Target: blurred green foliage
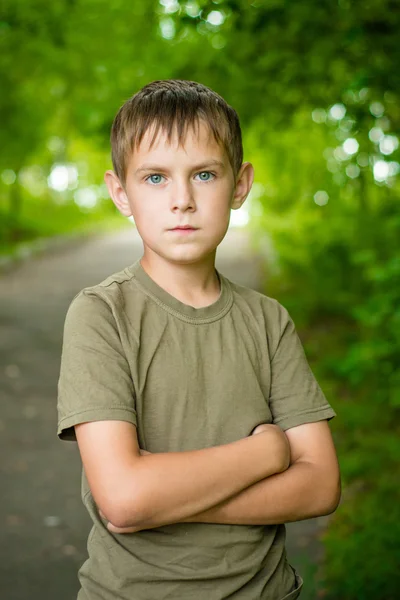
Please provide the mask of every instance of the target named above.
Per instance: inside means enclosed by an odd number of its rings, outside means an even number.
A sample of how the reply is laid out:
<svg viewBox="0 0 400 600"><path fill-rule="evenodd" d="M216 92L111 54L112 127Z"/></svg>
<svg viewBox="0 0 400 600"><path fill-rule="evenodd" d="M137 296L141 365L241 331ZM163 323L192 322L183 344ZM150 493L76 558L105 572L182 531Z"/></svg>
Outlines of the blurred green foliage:
<svg viewBox="0 0 400 600"><path fill-rule="evenodd" d="M400 455L399 432L400 391L400 153L398 140L400 121L400 87L399 54L400 6L395 0L339 0L334 2L281 0L165 0L159 1L96 0L3 0L0 17L0 121L0 238L4 252L21 240L117 220L101 179L110 166L108 138L112 119L122 102L149 81L168 77L198 80L220 92L238 111L242 122L246 157L256 168L256 182L248 201L254 242L267 260L267 292L285 304L297 323L317 375L338 413L333 428L342 468L344 484L343 504L333 517L325 537L326 557L322 595L331 600L397 599L400 561L399 494L396 469Z"/></svg>

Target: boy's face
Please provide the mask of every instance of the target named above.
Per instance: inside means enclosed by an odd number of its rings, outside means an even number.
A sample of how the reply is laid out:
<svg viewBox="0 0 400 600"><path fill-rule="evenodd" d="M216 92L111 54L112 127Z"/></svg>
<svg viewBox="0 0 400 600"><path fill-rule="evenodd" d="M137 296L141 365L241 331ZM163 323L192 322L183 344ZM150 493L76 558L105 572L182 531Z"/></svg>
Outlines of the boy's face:
<svg viewBox="0 0 400 600"><path fill-rule="evenodd" d="M254 172L250 163L244 163L236 179L223 146L216 142L207 125L201 122L198 132L189 129L183 146L178 146L176 138L168 142L166 133L160 131L153 147L148 147L153 131L147 131L138 149L133 152L127 165L125 191L113 172L107 172L105 177L111 196L121 213L126 216L132 215L144 245L144 256L150 260L161 258L171 263L183 264L207 262L214 259L216 249L225 236L229 223L231 209L240 207L250 190ZM176 229L189 225L191 229Z"/></svg>

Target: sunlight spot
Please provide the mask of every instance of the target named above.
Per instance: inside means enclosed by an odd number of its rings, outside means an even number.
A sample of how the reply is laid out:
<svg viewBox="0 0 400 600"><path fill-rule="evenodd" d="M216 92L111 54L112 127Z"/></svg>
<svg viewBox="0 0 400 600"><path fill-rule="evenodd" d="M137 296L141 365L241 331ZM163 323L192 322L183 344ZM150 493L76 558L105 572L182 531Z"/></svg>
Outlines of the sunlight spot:
<svg viewBox="0 0 400 600"><path fill-rule="evenodd" d="M215 26L219 26L224 22L225 18L225 17L222 12L218 11L211 11L208 15L206 21L210 24Z"/></svg>
<svg viewBox="0 0 400 600"><path fill-rule="evenodd" d="M323 152L323 157L327 160L333 157L334 155L334 148L330 147L326 147Z"/></svg>
<svg viewBox="0 0 400 600"><path fill-rule="evenodd" d="M354 104L358 102L359 101L359 97L358 92L357 92L353 90L345 90L342 95L343 100L348 104Z"/></svg>
<svg viewBox="0 0 400 600"><path fill-rule="evenodd" d="M361 167L367 167L369 164L369 158L368 154L364 152L365 153L360 153L357 157L357 164Z"/></svg>
<svg viewBox="0 0 400 600"><path fill-rule="evenodd" d="M346 173L349 178L353 179L358 177L360 173L360 168L355 164L349 164L346 168Z"/></svg>
<svg viewBox="0 0 400 600"><path fill-rule="evenodd" d="M347 155L351 155L356 154L359 148L359 144L357 140L354 138L349 138L344 141L344 142L342 146L344 151Z"/></svg>
<svg viewBox="0 0 400 600"><path fill-rule="evenodd" d="M340 167L337 161L333 158L329 158L327 161L327 169L332 173L336 173L339 171Z"/></svg>
<svg viewBox="0 0 400 600"><path fill-rule="evenodd" d="M196 2L187 2L185 5L185 11L187 15L193 18L197 17L201 14L201 10Z"/></svg>
<svg viewBox="0 0 400 600"><path fill-rule="evenodd" d="M46 190L46 175L44 170L41 166L37 165L32 165L23 168L19 171L18 179L22 186L29 191L31 195L38 197L42 196Z"/></svg>
<svg viewBox="0 0 400 600"><path fill-rule="evenodd" d="M78 176L78 172L75 166L71 165L61 165L59 164L52 167L49 177L47 178L48 186L53 189L59 192L66 191L70 186L75 184L77 180Z"/></svg>
<svg viewBox="0 0 400 600"><path fill-rule="evenodd" d="M95 207L98 201L98 194L95 186L90 186L92 187L83 188L76 191L74 195L74 200L77 205L82 208L86 208L90 209Z"/></svg>
<svg viewBox="0 0 400 600"><path fill-rule="evenodd" d="M340 129L346 132L348 132L352 129L355 124L355 120L348 118L344 118L341 122L339 126Z"/></svg>
<svg viewBox="0 0 400 600"><path fill-rule="evenodd" d="M5 169L1 174L1 178L3 182L7 185L12 185L16 180L16 173L11 169Z"/></svg>
<svg viewBox="0 0 400 600"><path fill-rule="evenodd" d="M370 111L372 115L376 117L380 117L383 115L384 111L384 107L382 103L380 102L372 102L370 106Z"/></svg>
<svg viewBox="0 0 400 600"><path fill-rule="evenodd" d="M46 144L49 151L54 154L59 154L64 151L65 147L65 141L61 138L57 136L53 136L48 139L47 144Z"/></svg>
<svg viewBox="0 0 400 600"><path fill-rule="evenodd" d="M339 126L335 131L335 136L338 141L342 142L347 139L348 135L348 133L347 131L343 131Z"/></svg>
<svg viewBox="0 0 400 600"><path fill-rule="evenodd" d="M369 132L368 136L370 140L374 143L379 143L379 142L384 135L382 129L377 127L373 127Z"/></svg>
<svg viewBox="0 0 400 600"><path fill-rule="evenodd" d="M201 35L208 35L210 30L210 27L206 21L202 20L201 20L197 23L196 28L197 32Z"/></svg>
<svg viewBox="0 0 400 600"><path fill-rule="evenodd" d="M162 37L165 39L172 39L175 35L175 26L174 21L170 18L166 18L168 19L163 19L161 20L159 25Z"/></svg>
<svg viewBox="0 0 400 600"><path fill-rule="evenodd" d="M387 131L391 126L390 120L385 116L382 117L377 119L376 120L376 126L380 128L384 131Z"/></svg>
<svg viewBox="0 0 400 600"><path fill-rule="evenodd" d="M399 145L399 141L397 137L393 135L389 135L382 137L379 143L380 152L385 155L389 155L393 153L398 147Z"/></svg>
<svg viewBox="0 0 400 600"><path fill-rule="evenodd" d="M69 182L68 189L72 190L77 188L78 184L78 171L76 166L74 165L68 165L68 172Z"/></svg>
<svg viewBox="0 0 400 600"><path fill-rule="evenodd" d="M213 47L214 48L218 50L222 49L226 45L226 41L224 37L222 35L218 34L217 34L213 36L211 40L211 44Z"/></svg>
<svg viewBox="0 0 400 600"><path fill-rule="evenodd" d="M249 216L251 213L252 217L258 218L262 217L263 214L262 197L265 196L265 187L262 183L258 182L254 182L250 192L246 201L249 208Z"/></svg>
<svg viewBox="0 0 400 600"><path fill-rule="evenodd" d="M333 154L334 154L335 159L339 161L343 161L347 160L349 156L344 150L342 146L337 146L339 147L336 147Z"/></svg>
<svg viewBox="0 0 400 600"><path fill-rule="evenodd" d="M373 174L376 181L381 182L385 181L388 177L390 171L388 162L381 160L379 160L375 162L373 169Z"/></svg>
<svg viewBox="0 0 400 600"><path fill-rule="evenodd" d="M242 205L241 209L235 210L231 210L230 225L232 227L243 227L247 225L249 221L249 213L248 206Z"/></svg>
<svg viewBox="0 0 400 600"><path fill-rule="evenodd" d="M256 200L262 197L265 193L265 187L262 183L258 182L255 181L253 184L247 199L246 202L248 202L252 203L253 200Z"/></svg>
<svg viewBox="0 0 400 600"><path fill-rule="evenodd" d="M322 190L318 190L314 195L314 201L317 205L322 206L326 205L327 204L329 200L329 196L326 191Z"/></svg>
<svg viewBox="0 0 400 600"><path fill-rule="evenodd" d="M163 6L164 10L165 13L169 14L174 13L178 11L180 7L179 2L176 0L160 0L160 4Z"/></svg>
<svg viewBox="0 0 400 600"><path fill-rule="evenodd" d="M312 111L312 120L317 123L320 124L325 122L326 120L326 111L321 108L317 108Z"/></svg>
<svg viewBox="0 0 400 600"><path fill-rule="evenodd" d="M335 120L340 120L345 116L346 112L346 108L343 104L339 103L337 103L330 108L329 115Z"/></svg>
<svg viewBox="0 0 400 600"><path fill-rule="evenodd" d="M110 198L107 186L105 183L103 183L98 186L98 194L100 198L109 200L108 199Z"/></svg>

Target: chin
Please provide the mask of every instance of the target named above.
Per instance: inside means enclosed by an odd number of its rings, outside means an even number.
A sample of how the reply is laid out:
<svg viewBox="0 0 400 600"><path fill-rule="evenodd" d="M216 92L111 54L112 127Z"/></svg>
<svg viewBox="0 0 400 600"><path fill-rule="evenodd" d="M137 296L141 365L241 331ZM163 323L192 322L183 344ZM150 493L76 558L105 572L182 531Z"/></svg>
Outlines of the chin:
<svg viewBox="0 0 400 600"><path fill-rule="evenodd" d="M176 256L168 258L166 259L170 262L175 264L186 265L198 263L203 261L207 258L206 257L201 255L199 256Z"/></svg>
<svg viewBox="0 0 400 600"><path fill-rule="evenodd" d="M162 254L163 258L169 262L177 264L189 264L198 263L203 261L210 257L210 256L215 250L212 249L208 251L200 253L195 251L191 252L189 251L172 253L170 254Z"/></svg>

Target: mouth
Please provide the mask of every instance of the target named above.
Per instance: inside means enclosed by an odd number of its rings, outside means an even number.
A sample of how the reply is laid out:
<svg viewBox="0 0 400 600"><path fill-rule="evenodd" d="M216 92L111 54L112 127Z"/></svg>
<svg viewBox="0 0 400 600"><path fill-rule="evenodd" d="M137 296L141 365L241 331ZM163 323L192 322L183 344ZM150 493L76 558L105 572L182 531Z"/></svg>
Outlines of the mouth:
<svg viewBox="0 0 400 600"><path fill-rule="evenodd" d="M173 231L194 231L198 228L196 228L189 226L179 226L170 230Z"/></svg>

